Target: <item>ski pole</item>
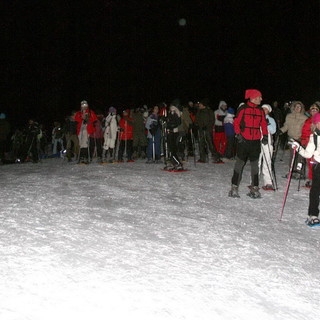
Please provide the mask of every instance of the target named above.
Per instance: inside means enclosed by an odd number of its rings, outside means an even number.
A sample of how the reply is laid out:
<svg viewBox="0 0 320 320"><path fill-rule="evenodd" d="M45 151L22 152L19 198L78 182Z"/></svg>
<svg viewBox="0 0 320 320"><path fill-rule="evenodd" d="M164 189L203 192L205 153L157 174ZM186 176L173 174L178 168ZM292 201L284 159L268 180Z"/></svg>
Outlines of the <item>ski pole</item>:
<svg viewBox="0 0 320 320"><path fill-rule="evenodd" d="M296 149L293 149L293 156L291 162L290 169L288 175L287 183L286 188L284 195L282 206L281 212L280 215L279 221L282 221L283 214L284 208L286 201L290 184L292 175L293 169L294 164L296 155Z"/></svg>
<svg viewBox="0 0 320 320"><path fill-rule="evenodd" d="M190 130L191 138L192 148L194 161L194 165L196 168L196 161L195 146L195 139L194 137L192 128Z"/></svg>

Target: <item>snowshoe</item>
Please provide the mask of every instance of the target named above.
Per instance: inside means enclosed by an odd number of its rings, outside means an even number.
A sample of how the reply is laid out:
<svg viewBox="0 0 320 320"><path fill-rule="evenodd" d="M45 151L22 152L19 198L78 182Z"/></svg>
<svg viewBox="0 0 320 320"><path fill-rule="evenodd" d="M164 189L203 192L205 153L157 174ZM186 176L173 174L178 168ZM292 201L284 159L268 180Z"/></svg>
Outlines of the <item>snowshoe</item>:
<svg viewBox="0 0 320 320"><path fill-rule="evenodd" d="M231 189L228 194L229 197L238 198L240 198L238 191L238 186L234 185L232 185Z"/></svg>
<svg viewBox="0 0 320 320"><path fill-rule="evenodd" d="M262 186L262 188L263 190L268 191L274 191L275 190L271 184L266 184L268 185Z"/></svg>
<svg viewBox="0 0 320 320"><path fill-rule="evenodd" d="M307 226L311 227L320 226L320 219L316 216L309 216L305 222L306 222Z"/></svg>
<svg viewBox="0 0 320 320"><path fill-rule="evenodd" d="M246 195L249 196L249 197L254 199L261 198L261 193L259 191L259 187L257 186L249 186L250 190L250 192Z"/></svg>

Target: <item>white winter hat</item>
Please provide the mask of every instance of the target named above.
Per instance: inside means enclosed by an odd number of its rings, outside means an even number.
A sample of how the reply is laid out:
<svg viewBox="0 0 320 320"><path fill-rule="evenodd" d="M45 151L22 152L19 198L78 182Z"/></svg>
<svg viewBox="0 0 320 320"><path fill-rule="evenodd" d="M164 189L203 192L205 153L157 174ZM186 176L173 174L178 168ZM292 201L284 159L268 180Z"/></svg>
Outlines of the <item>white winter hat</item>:
<svg viewBox="0 0 320 320"><path fill-rule="evenodd" d="M268 109L269 113L273 112L272 111L272 107L268 104L264 104L263 103L262 108L264 108Z"/></svg>
<svg viewBox="0 0 320 320"><path fill-rule="evenodd" d="M222 106L227 106L227 103L224 101L220 101L219 104L218 108L219 107L220 108Z"/></svg>

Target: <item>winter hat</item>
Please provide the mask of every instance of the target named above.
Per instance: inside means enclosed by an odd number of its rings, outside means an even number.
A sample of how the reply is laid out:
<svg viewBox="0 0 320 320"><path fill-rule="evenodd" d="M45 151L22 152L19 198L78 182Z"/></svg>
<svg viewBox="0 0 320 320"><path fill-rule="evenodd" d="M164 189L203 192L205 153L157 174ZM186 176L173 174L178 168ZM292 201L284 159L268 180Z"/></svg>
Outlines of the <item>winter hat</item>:
<svg viewBox="0 0 320 320"><path fill-rule="evenodd" d="M313 110L317 110L319 113L320 109L319 107L315 102L310 108L309 112L310 111Z"/></svg>
<svg viewBox="0 0 320 320"><path fill-rule="evenodd" d="M222 107L223 106L227 106L227 103L224 101L220 101L219 104L218 108Z"/></svg>
<svg viewBox="0 0 320 320"><path fill-rule="evenodd" d="M108 111L110 112L108 113L116 113L117 109L116 111L116 108L112 107L110 107Z"/></svg>
<svg viewBox="0 0 320 320"><path fill-rule="evenodd" d="M208 107L210 103L209 99L207 98L202 99L199 103L201 103L203 105Z"/></svg>
<svg viewBox="0 0 320 320"><path fill-rule="evenodd" d="M263 108L267 109L270 114L272 111L272 107L268 104L263 104L262 107Z"/></svg>
<svg viewBox="0 0 320 320"><path fill-rule="evenodd" d="M88 102L84 100L82 101L81 102L81 107L86 107L84 106L88 107Z"/></svg>
<svg viewBox="0 0 320 320"><path fill-rule="evenodd" d="M260 91L255 89L247 89L245 92L245 99L254 99L258 97L261 97L262 95Z"/></svg>
<svg viewBox="0 0 320 320"><path fill-rule="evenodd" d="M230 107L227 109L227 111L228 113L233 114L234 114L234 109Z"/></svg>
<svg viewBox="0 0 320 320"><path fill-rule="evenodd" d="M312 120L314 124L316 124L320 122L320 113L316 113L313 117Z"/></svg>

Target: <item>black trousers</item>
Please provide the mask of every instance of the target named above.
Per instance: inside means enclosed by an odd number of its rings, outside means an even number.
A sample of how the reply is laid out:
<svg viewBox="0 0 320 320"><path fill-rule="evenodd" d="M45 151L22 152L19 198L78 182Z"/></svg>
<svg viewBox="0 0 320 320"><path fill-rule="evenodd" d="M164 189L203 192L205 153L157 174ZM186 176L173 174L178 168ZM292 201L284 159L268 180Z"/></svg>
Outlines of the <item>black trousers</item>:
<svg viewBox="0 0 320 320"><path fill-rule="evenodd" d="M121 140L120 142L118 158L118 161L123 161L123 157L125 152L126 152L127 160L132 160L133 148L133 140Z"/></svg>
<svg viewBox="0 0 320 320"><path fill-rule="evenodd" d="M259 186L259 167L258 163L261 150L261 144L260 140L246 140L238 144L237 153L236 157L236 161L232 178L232 184L239 186L241 180L244 167L247 161L250 160L251 170L251 182L252 186Z"/></svg>
<svg viewBox="0 0 320 320"><path fill-rule="evenodd" d="M167 136L168 147L170 156L170 161L171 161L173 165L177 165L181 164L181 162L178 156L178 139L179 133L171 132L169 132Z"/></svg>
<svg viewBox="0 0 320 320"><path fill-rule="evenodd" d="M309 195L309 202L308 215L311 216L319 216L319 207L320 187L320 163L316 164L314 164L312 168L313 172L312 186L311 187Z"/></svg>

